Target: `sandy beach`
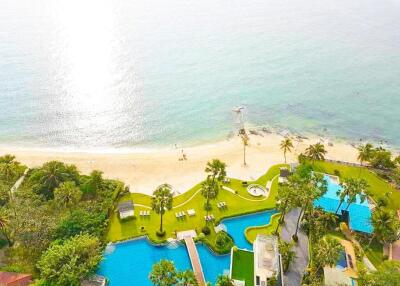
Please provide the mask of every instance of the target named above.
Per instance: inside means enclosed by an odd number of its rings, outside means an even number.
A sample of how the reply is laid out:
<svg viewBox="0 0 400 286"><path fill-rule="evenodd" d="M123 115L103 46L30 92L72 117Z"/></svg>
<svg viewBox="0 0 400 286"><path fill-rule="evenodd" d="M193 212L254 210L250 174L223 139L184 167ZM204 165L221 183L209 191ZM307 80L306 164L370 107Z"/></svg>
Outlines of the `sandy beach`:
<svg viewBox="0 0 400 286"><path fill-rule="evenodd" d="M279 146L283 137L276 134L264 134L262 135L251 135L249 145L246 150L246 157L247 165L243 166L243 147L241 141L238 137L212 144L198 146L184 149L187 160L182 160L182 149L143 151L120 153L89 153L28 150L8 148L0 148L0 155L9 153L16 155L18 160L29 167L35 167L51 160L59 160L70 164L74 164L84 173L89 173L95 169L103 171L106 177L118 179L129 185L131 192L137 192L151 194L156 187L163 183L169 183L179 192L184 192L206 177L204 171L206 162L214 158L218 158L226 163L228 176L248 180L255 179L267 171L270 166L283 162L284 158ZM332 142L333 146L325 145L328 152L326 158L351 162L357 162L357 150L349 144L337 142ZM302 142L293 141L294 149L287 157L288 162L294 162L298 154L311 144L318 142L319 138L303 139Z"/></svg>

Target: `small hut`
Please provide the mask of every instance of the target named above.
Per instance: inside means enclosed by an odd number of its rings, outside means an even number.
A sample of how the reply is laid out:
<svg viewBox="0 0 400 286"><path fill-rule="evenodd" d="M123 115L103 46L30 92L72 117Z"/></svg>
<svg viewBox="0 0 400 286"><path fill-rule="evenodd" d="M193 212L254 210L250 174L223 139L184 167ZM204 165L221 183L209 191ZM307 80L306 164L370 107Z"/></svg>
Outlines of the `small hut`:
<svg viewBox="0 0 400 286"><path fill-rule="evenodd" d="M118 204L119 218L122 219L123 219L135 216L134 215L134 206L133 201L125 201L127 202L122 202Z"/></svg>

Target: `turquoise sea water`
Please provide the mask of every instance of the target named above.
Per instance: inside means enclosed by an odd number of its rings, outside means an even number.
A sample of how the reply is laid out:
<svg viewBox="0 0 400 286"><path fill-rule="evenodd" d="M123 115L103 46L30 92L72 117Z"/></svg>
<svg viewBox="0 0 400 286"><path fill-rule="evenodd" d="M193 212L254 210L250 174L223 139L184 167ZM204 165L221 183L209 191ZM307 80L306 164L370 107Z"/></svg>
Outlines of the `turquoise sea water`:
<svg viewBox="0 0 400 286"><path fill-rule="evenodd" d="M290 0L275 1L269 0L227 0L215 1L173 0L169 1L155 0L1 0L0 5L0 144L33 147L106 148L170 146L174 144L188 145L222 139L235 129L235 119L231 111L233 106L246 106L245 119L252 125L283 128L298 132L322 133L352 140L365 139L386 140L391 144L400 145L399 120L400 104L400 4L397 0L308 0L304 1Z"/></svg>
<svg viewBox="0 0 400 286"><path fill-rule="evenodd" d="M168 246L155 246L151 244L145 239L140 239L117 244L116 243L114 251L105 254L104 259L99 268L98 273L107 277L110 281L110 286L151 285L148 279L148 275L151 270L152 265L162 259L172 260L178 270L183 270L191 268L190 260L186 248L182 245L172 248ZM275 211L268 211L225 220L222 222L227 228L228 233L233 237L235 244L240 248L246 248L252 250L252 246L245 240L244 231L247 227L268 224ZM196 245L206 280L214 283L218 275L229 272L230 264L230 255L214 255L208 248L201 244Z"/></svg>

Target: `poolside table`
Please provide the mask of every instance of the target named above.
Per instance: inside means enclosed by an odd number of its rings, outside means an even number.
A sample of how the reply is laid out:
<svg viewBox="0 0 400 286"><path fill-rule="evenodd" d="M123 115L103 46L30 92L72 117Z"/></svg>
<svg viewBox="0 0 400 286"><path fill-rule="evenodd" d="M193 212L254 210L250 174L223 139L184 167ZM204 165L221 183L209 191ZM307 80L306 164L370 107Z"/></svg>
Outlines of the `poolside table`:
<svg viewBox="0 0 400 286"><path fill-rule="evenodd" d="M196 213L194 209L190 209L188 210L187 211L188 215L190 216L194 216Z"/></svg>

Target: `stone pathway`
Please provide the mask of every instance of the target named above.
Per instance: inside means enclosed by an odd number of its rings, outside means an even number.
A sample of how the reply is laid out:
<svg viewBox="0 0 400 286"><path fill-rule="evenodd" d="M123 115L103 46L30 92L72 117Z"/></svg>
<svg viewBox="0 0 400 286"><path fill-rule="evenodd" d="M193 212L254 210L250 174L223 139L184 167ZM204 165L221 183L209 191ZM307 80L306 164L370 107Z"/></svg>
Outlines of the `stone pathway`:
<svg viewBox="0 0 400 286"><path fill-rule="evenodd" d="M288 271L284 275L284 282L285 286L297 286L301 285L302 278L305 271L307 267L309 262L308 241L308 237L300 231L298 233L298 242L292 247L296 254L296 257L290 266ZM299 207L289 212L285 217L285 223L282 228L281 237L284 241L288 242L292 242L292 236L295 232L297 220L300 211Z"/></svg>

